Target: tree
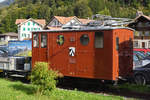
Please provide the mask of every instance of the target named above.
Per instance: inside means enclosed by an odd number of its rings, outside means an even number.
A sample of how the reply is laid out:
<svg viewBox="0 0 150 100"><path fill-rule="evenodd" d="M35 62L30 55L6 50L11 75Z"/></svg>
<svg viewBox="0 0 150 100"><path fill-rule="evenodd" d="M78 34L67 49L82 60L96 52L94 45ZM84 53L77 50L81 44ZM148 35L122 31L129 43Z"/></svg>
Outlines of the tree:
<svg viewBox="0 0 150 100"><path fill-rule="evenodd" d="M47 23L50 19L51 15L51 11L50 7L47 6L49 5L41 5L41 7L40 5L38 9L37 12L38 10L37 14L37 18L41 18L46 19Z"/></svg>
<svg viewBox="0 0 150 100"><path fill-rule="evenodd" d="M90 16L91 18L92 14L92 11L85 0L82 0L80 1L75 4L74 11L75 16L79 17L86 18Z"/></svg>
<svg viewBox="0 0 150 100"><path fill-rule="evenodd" d="M105 4L104 0L89 0L89 3L88 4L91 9L93 12L93 14L95 14L99 12L99 11L104 9L105 8Z"/></svg>
<svg viewBox="0 0 150 100"><path fill-rule="evenodd" d="M105 9L97 13L104 15L111 15L110 11L108 11L110 10L105 7Z"/></svg>

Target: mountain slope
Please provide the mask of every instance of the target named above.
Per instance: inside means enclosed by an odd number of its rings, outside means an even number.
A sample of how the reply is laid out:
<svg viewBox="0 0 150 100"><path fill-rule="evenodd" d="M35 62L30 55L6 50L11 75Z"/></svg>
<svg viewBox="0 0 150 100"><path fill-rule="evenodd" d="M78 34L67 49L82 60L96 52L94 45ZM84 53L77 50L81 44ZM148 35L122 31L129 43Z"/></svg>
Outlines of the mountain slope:
<svg viewBox="0 0 150 100"><path fill-rule="evenodd" d="M6 0L0 3L0 7L9 6L12 2L13 4L14 0Z"/></svg>

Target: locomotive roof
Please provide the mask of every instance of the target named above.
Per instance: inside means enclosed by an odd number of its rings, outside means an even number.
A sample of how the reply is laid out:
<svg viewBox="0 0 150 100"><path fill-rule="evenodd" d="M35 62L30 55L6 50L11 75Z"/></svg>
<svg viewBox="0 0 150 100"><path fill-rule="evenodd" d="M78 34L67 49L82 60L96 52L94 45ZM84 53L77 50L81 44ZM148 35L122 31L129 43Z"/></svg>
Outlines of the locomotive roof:
<svg viewBox="0 0 150 100"><path fill-rule="evenodd" d="M97 28L93 27L89 27L91 28L84 28L78 29L80 28L76 29L67 29L53 30L46 30L34 31L31 32L67 32L80 31L93 31L104 30L108 30L121 29L126 29L134 31L134 29L127 27L95 27Z"/></svg>

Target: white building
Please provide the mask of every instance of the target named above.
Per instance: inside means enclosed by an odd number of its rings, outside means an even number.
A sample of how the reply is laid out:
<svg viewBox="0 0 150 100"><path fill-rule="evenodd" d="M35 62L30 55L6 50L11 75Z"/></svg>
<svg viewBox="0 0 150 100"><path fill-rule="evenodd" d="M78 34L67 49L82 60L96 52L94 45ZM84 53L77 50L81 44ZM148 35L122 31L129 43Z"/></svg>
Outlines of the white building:
<svg viewBox="0 0 150 100"><path fill-rule="evenodd" d="M19 40L23 40L32 38L32 36L31 32L34 31L38 31L43 29L46 24L46 23L45 19L35 19L29 18L31 19L18 19L17 18L16 23L18 26L18 38Z"/></svg>
<svg viewBox="0 0 150 100"><path fill-rule="evenodd" d="M2 43L6 43L11 40L18 40L18 34L11 32L8 33L0 34L0 42Z"/></svg>

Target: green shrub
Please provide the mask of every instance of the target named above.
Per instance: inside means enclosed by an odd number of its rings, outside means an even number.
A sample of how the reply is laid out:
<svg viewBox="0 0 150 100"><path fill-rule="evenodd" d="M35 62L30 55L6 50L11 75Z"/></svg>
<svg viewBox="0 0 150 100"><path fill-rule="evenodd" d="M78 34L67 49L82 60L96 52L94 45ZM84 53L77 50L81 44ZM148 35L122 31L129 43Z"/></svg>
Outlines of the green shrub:
<svg viewBox="0 0 150 100"><path fill-rule="evenodd" d="M44 62L36 62L33 69L32 68L31 76L31 80L32 84L36 86L37 87L37 91L42 93L42 94L46 92L46 91L50 91L56 88L56 82L57 84L56 78L60 77L59 76L59 73L57 71L53 71L48 65L48 63Z"/></svg>

